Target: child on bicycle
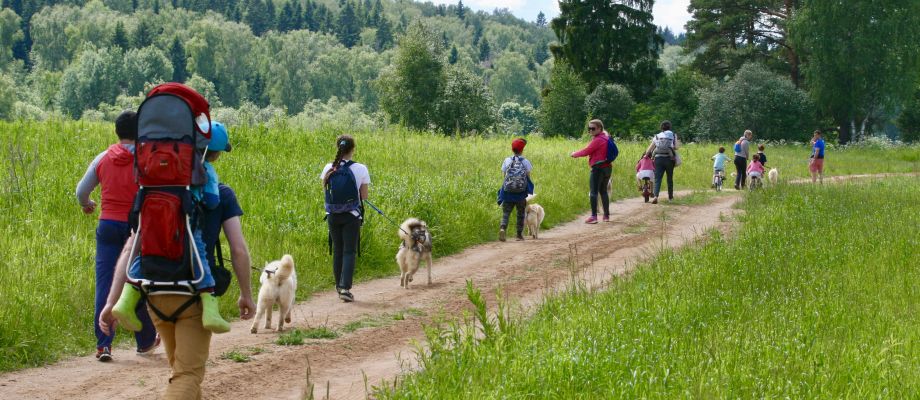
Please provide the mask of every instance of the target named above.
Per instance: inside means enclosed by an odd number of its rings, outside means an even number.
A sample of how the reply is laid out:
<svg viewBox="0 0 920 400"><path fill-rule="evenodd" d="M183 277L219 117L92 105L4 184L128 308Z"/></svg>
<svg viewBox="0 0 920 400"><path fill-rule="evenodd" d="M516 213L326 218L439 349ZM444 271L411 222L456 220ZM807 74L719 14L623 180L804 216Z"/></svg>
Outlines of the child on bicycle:
<svg viewBox="0 0 920 400"><path fill-rule="evenodd" d="M725 147L719 147L717 154L710 158L714 160L713 169L714 169L713 176L713 182L712 184L714 188L716 184L716 176L724 177L725 162L729 159L725 154Z"/></svg>
<svg viewBox="0 0 920 400"><path fill-rule="evenodd" d="M654 162L651 156L651 153L644 153L643 155L637 163L636 168L636 177L638 185L639 191L642 192L643 179L649 179L650 182L654 183L654 170L655 172Z"/></svg>
<svg viewBox="0 0 920 400"><path fill-rule="evenodd" d="M756 178L757 179L763 179L764 169L763 164L761 163L759 154L754 154L752 162L748 165L747 170L747 174L752 180Z"/></svg>

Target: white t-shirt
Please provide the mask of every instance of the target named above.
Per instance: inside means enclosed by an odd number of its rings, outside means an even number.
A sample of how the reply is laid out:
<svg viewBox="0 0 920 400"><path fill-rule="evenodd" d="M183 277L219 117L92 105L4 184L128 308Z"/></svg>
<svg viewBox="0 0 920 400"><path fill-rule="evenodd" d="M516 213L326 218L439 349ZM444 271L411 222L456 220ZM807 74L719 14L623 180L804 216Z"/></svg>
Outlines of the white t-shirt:
<svg viewBox="0 0 920 400"><path fill-rule="evenodd" d="M507 157L503 162L502 166L502 170L503 174L507 173L508 168L510 167L513 161L513 157L519 158L522 162L526 172L528 173L532 171L532 166L531 162L522 156L514 156L512 157Z"/></svg>
<svg viewBox="0 0 920 400"><path fill-rule="evenodd" d="M360 187L364 184L371 185L370 177L368 169L365 165L355 162L349 167L355 178L356 185L360 194ZM320 181L323 182L325 175L332 167L332 163L327 163L319 177ZM356 211L352 211L353 216L360 217L360 214Z"/></svg>

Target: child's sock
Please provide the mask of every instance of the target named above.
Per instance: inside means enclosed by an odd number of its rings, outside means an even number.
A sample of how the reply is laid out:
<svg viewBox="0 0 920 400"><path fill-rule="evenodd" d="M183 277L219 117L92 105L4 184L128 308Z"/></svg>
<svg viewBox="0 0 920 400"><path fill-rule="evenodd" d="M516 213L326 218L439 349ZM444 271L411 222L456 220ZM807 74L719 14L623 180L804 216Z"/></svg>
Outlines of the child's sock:
<svg viewBox="0 0 920 400"><path fill-rule="evenodd" d="M203 327L215 333L225 333L230 331L230 324L221 317L219 310L218 297L209 292L201 292L200 296L203 308L202 319Z"/></svg>
<svg viewBox="0 0 920 400"><path fill-rule="evenodd" d="M122 325L127 329L136 332L142 330L142 325L136 314L136 308L141 296L140 290L129 283L125 283L120 297L112 311L113 314Z"/></svg>

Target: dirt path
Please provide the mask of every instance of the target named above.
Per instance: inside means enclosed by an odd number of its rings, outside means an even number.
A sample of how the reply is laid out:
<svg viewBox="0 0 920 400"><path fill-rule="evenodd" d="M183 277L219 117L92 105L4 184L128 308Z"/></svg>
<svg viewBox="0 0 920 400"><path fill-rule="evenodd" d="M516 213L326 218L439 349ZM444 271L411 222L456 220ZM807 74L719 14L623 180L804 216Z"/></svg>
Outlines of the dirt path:
<svg viewBox="0 0 920 400"><path fill-rule="evenodd" d="M486 243L435 261L432 286L424 286L424 270L416 275L416 285L408 290L401 289L396 276L359 284L353 288L357 301L351 304L342 304L332 292L321 293L295 307L293 327L327 326L345 334L334 340L313 340L302 346L280 346L273 343L278 335L272 331L249 334L249 322L237 321L230 333L213 337L204 391L206 399L299 399L305 388L308 362L317 398L329 397L335 399L364 399L367 387L386 381L390 382L405 368L412 368L414 342L423 338L422 326L440 313L458 317L468 307L464 283L469 279L486 294L490 305L495 303L493 294L500 285L508 299L524 306L537 303L548 291L557 290L572 280L573 270L592 286L600 286L629 271L638 261L664 248L678 247L707 236L712 229L727 231L737 210L732 207L741 197L733 192L696 205L644 204L641 199L629 199L612 204L612 223L587 226L579 219L544 232L538 240ZM0 399L158 399L170 372L162 350L150 358L134 356L128 349L118 349L114 363L99 363L91 356L69 360L49 366L0 375ZM251 362L239 363L220 357L233 350L253 355Z"/></svg>

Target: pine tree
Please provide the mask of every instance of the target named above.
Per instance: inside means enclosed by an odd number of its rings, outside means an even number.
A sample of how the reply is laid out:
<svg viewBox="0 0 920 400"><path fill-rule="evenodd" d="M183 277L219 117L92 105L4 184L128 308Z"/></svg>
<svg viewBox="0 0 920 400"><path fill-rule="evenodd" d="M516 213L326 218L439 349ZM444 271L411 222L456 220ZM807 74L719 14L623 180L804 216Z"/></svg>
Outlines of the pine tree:
<svg viewBox="0 0 920 400"><path fill-rule="evenodd" d="M183 47L177 35L168 49L168 56L172 64L174 69L172 77L172 81L177 82L185 82L188 75L186 68L186 55Z"/></svg>
<svg viewBox="0 0 920 400"><path fill-rule="evenodd" d="M307 0L304 6L302 21L303 28L307 29L314 32L319 30L318 24L315 18L315 7L313 3L309 0Z"/></svg>
<svg viewBox="0 0 920 400"><path fill-rule="evenodd" d="M539 64L543 64L549 57L548 45L545 41L541 41L534 50L533 58L535 62Z"/></svg>
<svg viewBox="0 0 920 400"><path fill-rule="evenodd" d="M546 27L547 23L546 16L541 10L537 16L536 23L537 27Z"/></svg>
<svg viewBox="0 0 920 400"><path fill-rule="evenodd" d="M112 40L112 45L119 48L126 51L129 47L129 43L125 29L124 24L119 21L116 25Z"/></svg>
<svg viewBox="0 0 920 400"><path fill-rule="evenodd" d="M383 15L383 8L381 0L377 0L374 4L372 15L372 19L374 26L380 26L380 24L384 18Z"/></svg>
<svg viewBox="0 0 920 400"><path fill-rule="evenodd" d="M448 60L449 64L453 65L457 63L459 58L459 54L458 50L455 45L453 46L452 46Z"/></svg>
<svg viewBox="0 0 920 400"><path fill-rule="evenodd" d="M480 44L479 55L479 60L482 62L489 60L491 56L491 49L487 39L482 39Z"/></svg>
<svg viewBox="0 0 920 400"><path fill-rule="evenodd" d="M294 29L294 24L293 17L295 14L291 2L288 2L283 6L281 14L278 16L278 20L277 27L278 31L283 33L290 31Z"/></svg>
<svg viewBox="0 0 920 400"><path fill-rule="evenodd" d="M295 1L294 6L292 10L293 15L292 16L292 30L299 30L304 29L303 12L302 6L300 1Z"/></svg>
<svg viewBox="0 0 920 400"><path fill-rule="evenodd" d="M347 48L351 48L359 42L360 38L360 25L351 2L347 2L340 15L338 21L336 35L341 43Z"/></svg>
<svg viewBox="0 0 920 400"><path fill-rule="evenodd" d="M266 31L276 29L277 25L277 14L275 6L273 0L266 0L265 8L266 16Z"/></svg>
<svg viewBox="0 0 920 400"><path fill-rule="evenodd" d="M246 23L250 26L255 35L260 36L268 30L270 29L268 13L266 5L260 0L251 0L248 5L244 19Z"/></svg>
<svg viewBox="0 0 920 400"><path fill-rule="evenodd" d="M383 18L380 22L375 37L375 43L374 47L376 51L381 52L391 47L393 43L393 35L391 25L387 19Z"/></svg>
<svg viewBox="0 0 920 400"><path fill-rule="evenodd" d="M131 0L132 10L132 12L136 11L138 6L138 0Z"/></svg>
<svg viewBox="0 0 920 400"><path fill-rule="evenodd" d="M154 31L154 27L149 19L141 17L138 23L133 36L133 46L136 48L144 48L150 46L153 42L158 33Z"/></svg>
<svg viewBox="0 0 920 400"><path fill-rule="evenodd" d="M462 20L464 20L466 15L465 8L463 4L462 0L459 0L457 6L457 17Z"/></svg>
<svg viewBox="0 0 920 400"><path fill-rule="evenodd" d="M158 15L160 11L160 0L152 0L153 2L153 13L156 15Z"/></svg>
<svg viewBox="0 0 920 400"><path fill-rule="evenodd" d="M478 19L474 19L473 28L473 42L472 42L474 46L479 45L479 42L482 37L483 31L482 23Z"/></svg>
<svg viewBox="0 0 920 400"><path fill-rule="evenodd" d="M449 44L450 44L446 32L442 32L441 43L442 41L442 47L444 48L448 48Z"/></svg>

